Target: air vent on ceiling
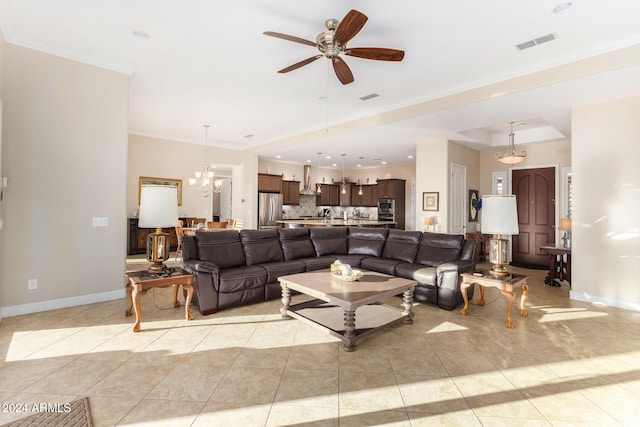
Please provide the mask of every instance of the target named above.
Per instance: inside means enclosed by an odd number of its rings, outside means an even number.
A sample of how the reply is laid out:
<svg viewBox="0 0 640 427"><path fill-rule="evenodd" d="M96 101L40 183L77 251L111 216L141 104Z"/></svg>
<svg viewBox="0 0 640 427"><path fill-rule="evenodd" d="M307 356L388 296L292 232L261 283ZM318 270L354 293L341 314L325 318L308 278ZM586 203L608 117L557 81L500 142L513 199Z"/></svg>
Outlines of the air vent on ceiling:
<svg viewBox="0 0 640 427"><path fill-rule="evenodd" d="M378 97L379 95L375 93L371 93L371 94L366 95L359 98L360 99L363 101L365 101L374 98Z"/></svg>
<svg viewBox="0 0 640 427"><path fill-rule="evenodd" d="M551 33L516 45L519 50L523 50L551 41L558 39L555 33Z"/></svg>

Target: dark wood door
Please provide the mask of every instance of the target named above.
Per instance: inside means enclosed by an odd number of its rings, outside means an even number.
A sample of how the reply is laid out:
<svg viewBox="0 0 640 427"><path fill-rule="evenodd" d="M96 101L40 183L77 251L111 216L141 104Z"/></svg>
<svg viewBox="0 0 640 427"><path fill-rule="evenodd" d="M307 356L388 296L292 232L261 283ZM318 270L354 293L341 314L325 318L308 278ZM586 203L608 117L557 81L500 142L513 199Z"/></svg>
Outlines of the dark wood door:
<svg viewBox="0 0 640 427"><path fill-rule="evenodd" d="M549 261L547 252L540 249L541 246L555 244L555 167L547 168L516 170L512 171L512 184L513 192L516 196L518 213L519 234L513 236L512 262L514 263L538 265L542 267L547 266Z"/></svg>

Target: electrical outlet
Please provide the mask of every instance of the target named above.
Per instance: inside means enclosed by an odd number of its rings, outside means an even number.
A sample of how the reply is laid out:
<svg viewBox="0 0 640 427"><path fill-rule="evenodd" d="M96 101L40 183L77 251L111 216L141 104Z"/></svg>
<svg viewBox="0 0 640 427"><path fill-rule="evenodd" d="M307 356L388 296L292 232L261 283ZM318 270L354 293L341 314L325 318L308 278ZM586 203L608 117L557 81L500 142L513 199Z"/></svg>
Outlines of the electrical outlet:
<svg viewBox="0 0 640 427"><path fill-rule="evenodd" d="M28 282L28 288L29 290L33 290L37 289L37 279L29 279Z"/></svg>

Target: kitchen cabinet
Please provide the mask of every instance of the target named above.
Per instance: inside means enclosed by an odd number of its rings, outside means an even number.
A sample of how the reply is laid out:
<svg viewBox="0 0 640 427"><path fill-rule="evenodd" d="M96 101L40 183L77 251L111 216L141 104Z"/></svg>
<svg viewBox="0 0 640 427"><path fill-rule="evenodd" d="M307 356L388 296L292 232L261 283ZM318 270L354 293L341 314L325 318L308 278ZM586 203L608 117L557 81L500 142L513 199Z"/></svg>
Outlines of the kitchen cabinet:
<svg viewBox="0 0 640 427"><path fill-rule="evenodd" d="M378 199L397 199L401 196L404 200L405 190L405 184L406 180L400 179L380 179L377 181L378 189Z"/></svg>
<svg viewBox="0 0 640 427"><path fill-rule="evenodd" d="M352 206L357 207L377 207L378 193L376 184L367 184L361 186L362 190L362 195L358 194L360 189L360 186L354 183L351 188L351 202Z"/></svg>
<svg viewBox="0 0 640 427"><path fill-rule="evenodd" d="M282 175L264 174L260 173L258 176L258 192L282 193Z"/></svg>
<svg viewBox="0 0 640 427"><path fill-rule="evenodd" d="M352 206L352 202L351 198L353 186L355 184L351 183L344 183L345 193L342 193L342 189L343 185L341 183L339 186L340 193L339 200L340 200L339 205L342 207L348 207Z"/></svg>
<svg viewBox="0 0 640 427"><path fill-rule="evenodd" d="M283 205L299 205L300 201L300 181L290 181L282 180Z"/></svg>
<svg viewBox="0 0 640 427"><path fill-rule="evenodd" d="M316 206L340 206L340 184L318 184L321 190L321 194L316 194Z"/></svg>
<svg viewBox="0 0 640 427"><path fill-rule="evenodd" d="M149 233L154 233L156 229L154 228L139 228L138 225L139 218L129 218L128 241L128 247L127 254L130 255L147 253L146 252L147 237ZM174 226L169 228L163 228L163 232L168 233L170 237L170 250L174 252L177 248L177 238ZM187 222L187 218L179 218L185 225Z"/></svg>

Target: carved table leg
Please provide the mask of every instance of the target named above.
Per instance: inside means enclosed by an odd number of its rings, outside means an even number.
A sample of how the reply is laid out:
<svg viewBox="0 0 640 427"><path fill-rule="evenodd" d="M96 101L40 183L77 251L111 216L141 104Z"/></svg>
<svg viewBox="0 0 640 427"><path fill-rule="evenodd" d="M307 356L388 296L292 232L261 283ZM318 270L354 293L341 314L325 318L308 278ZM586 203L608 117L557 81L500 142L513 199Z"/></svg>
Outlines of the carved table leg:
<svg viewBox="0 0 640 427"><path fill-rule="evenodd" d="M480 306L484 306L485 305L485 301L484 286L480 285L479 286L480 294L480 298L478 302L479 307Z"/></svg>
<svg viewBox="0 0 640 427"><path fill-rule="evenodd" d="M292 319L290 318L292 317L287 314L287 310L289 309L291 300L291 290L285 285L281 285L282 291L282 296L281 300L283 305L280 310L282 319Z"/></svg>
<svg viewBox="0 0 640 427"><path fill-rule="evenodd" d="M408 317L404 321L405 324L414 324L413 320L414 314L412 310L413 302L413 289L407 289L403 294L403 302L402 304L404 309L402 313Z"/></svg>
<svg viewBox="0 0 640 427"><path fill-rule="evenodd" d="M174 290L174 307L178 307L180 306L180 302L178 300L178 293L179 285L174 284L173 286Z"/></svg>
<svg viewBox="0 0 640 427"><path fill-rule="evenodd" d="M466 315L468 314L468 310L469 302L467 292L467 288L472 285L472 284L463 281L461 284L461 292L463 299L464 303L464 307L460 310L460 314L462 315Z"/></svg>
<svg viewBox="0 0 640 427"><path fill-rule="evenodd" d="M528 285L524 282L521 286L522 293L520 305L520 315L523 317L527 317L528 313L525 308L525 303L528 296Z"/></svg>
<svg viewBox="0 0 640 427"><path fill-rule="evenodd" d="M140 304L140 299L139 292L137 288L138 287L133 287L132 293L132 297L135 314L136 318L136 322L133 328L133 332L139 332L140 330L141 315Z"/></svg>
<svg viewBox="0 0 640 427"><path fill-rule="evenodd" d="M132 287L131 282L127 281L125 289L126 289L126 293L128 301L128 307L126 311L125 312L125 316L131 316L132 314L133 303L132 296Z"/></svg>
<svg viewBox="0 0 640 427"><path fill-rule="evenodd" d="M355 350L355 346L354 339L356 337L355 332L355 311L348 311L344 310L344 322L345 332L342 340L343 344L343 350L347 352L351 352Z"/></svg>
<svg viewBox="0 0 640 427"><path fill-rule="evenodd" d="M193 317L190 311L190 306L193 295L194 290L193 285L189 284L187 285L183 285L183 288L187 290L187 295L185 303L185 319L188 320L193 320ZM178 287L177 285L175 286L176 292L176 299L177 297L177 291ZM179 307L179 302L178 305Z"/></svg>
<svg viewBox="0 0 640 427"><path fill-rule="evenodd" d="M501 290L501 293L504 295L507 300L507 318L506 327L512 329L516 326L515 325L511 318L511 315L513 303L515 295L515 293L512 289L511 291L505 290Z"/></svg>

